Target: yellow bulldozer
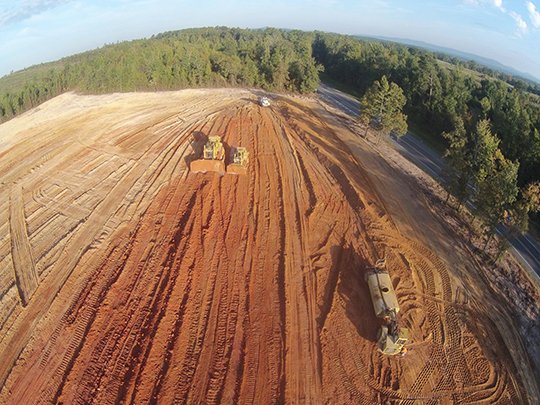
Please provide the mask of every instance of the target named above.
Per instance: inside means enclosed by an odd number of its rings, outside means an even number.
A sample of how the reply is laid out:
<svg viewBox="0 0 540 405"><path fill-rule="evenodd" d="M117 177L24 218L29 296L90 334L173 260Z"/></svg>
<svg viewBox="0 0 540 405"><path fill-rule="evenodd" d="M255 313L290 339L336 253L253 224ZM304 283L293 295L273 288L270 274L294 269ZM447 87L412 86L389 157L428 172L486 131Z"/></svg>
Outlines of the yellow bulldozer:
<svg viewBox="0 0 540 405"><path fill-rule="evenodd" d="M377 348L381 353L389 355L405 354L407 350L404 345L408 342L409 331L405 328L399 328L397 319L400 308L397 299L390 277L386 268L386 263L385 258L377 261L376 265L368 270L365 276L370 292L375 314L378 318L382 320L382 324L379 330L377 340Z"/></svg>
<svg viewBox="0 0 540 405"><path fill-rule="evenodd" d="M205 173L209 171L217 172L221 174L225 174L225 161L224 163L225 152L220 136L209 136L207 141L203 148L203 154L202 159L198 159L191 162L190 167L190 171L195 173L200 172Z"/></svg>
<svg viewBox="0 0 540 405"><path fill-rule="evenodd" d="M224 150L223 145L221 141L221 137L217 136L210 136L207 143L204 145L203 156L204 160L223 160L224 156Z"/></svg>
<svg viewBox="0 0 540 405"><path fill-rule="evenodd" d="M249 154L248 150L244 147L238 147L232 150L230 164L227 167L227 173L234 174L247 174L247 167L249 160Z"/></svg>

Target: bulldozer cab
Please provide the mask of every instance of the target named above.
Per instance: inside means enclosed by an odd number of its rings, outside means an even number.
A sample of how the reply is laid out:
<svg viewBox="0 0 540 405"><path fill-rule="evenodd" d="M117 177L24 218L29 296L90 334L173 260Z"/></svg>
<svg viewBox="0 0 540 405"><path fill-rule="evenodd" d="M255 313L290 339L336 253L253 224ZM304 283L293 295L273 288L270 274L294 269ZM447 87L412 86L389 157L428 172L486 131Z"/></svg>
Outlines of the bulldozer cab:
<svg viewBox="0 0 540 405"><path fill-rule="evenodd" d="M248 157L248 152L246 148L244 147L238 147L233 151L232 162L234 164L239 164L243 166L247 165Z"/></svg>
<svg viewBox="0 0 540 405"><path fill-rule="evenodd" d="M397 355L402 353L406 350L404 346L408 341L409 335L408 329L404 328L399 329L392 333L390 328L386 326L382 326L379 332L379 336L377 344L378 350L382 353L388 355Z"/></svg>
<svg viewBox="0 0 540 405"><path fill-rule="evenodd" d="M231 153L230 163L227 167L227 173L243 175L247 174L247 167L249 159L249 155L248 150L244 147L236 147Z"/></svg>
<svg viewBox="0 0 540 405"><path fill-rule="evenodd" d="M220 136L210 136L207 142L204 146L203 154L203 158L207 160L222 160L224 154L223 147Z"/></svg>

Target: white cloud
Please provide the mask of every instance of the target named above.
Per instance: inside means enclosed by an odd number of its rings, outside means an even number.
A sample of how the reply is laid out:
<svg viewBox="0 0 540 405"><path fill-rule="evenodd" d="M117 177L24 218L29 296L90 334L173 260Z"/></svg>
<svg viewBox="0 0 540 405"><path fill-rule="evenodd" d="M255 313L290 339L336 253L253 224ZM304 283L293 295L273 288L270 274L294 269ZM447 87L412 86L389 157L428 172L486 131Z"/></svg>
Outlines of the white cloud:
<svg viewBox="0 0 540 405"><path fill-rule="evenodd" d="M540 13L537 9L535 5L535 4L528 0L527 5L527 9L529 13L529 17L532 23L535 28L540 28Z"/></svg>
<svg viewBox="0 0 540 405"><path fill-rule="evenodd" d="M521 34L525 33L527 30L528 26L524 19L523 19L521 15L513 11L510 11L509 14L514 20L516 24L518 29L518 33Z"/></svg>
<svg viewBox="0 0 540 405"><path fill-rule="evenodd" d="M503 6L503 1L501 0L492 0L493 5L502 11L505 11L505 8Z"/></svg>
<svg viewBox="0 0 540 405"><path fill-rule="evenodd" d="M46 10L53 8L68 2L69 0L23 0L21 1L12 3L11 6L0 10L0 27L5 26L11 23L25 19L41 13ZM7 6L7 4L0 4L2 7Z"/></svg>
<svg viewBox="0 0 540 405"><path fill-rule="evenodd" d="M463 2L464 3L470 6L484 6L491 5L503 12L507 12L503 4L503 0L462 0Z"/></svg>
<svg viewBox="0 0 540 405"><path fill-rule="evenodd" d="M504 7L503 0L461 0L466 4L473 6L486 6L490 5L495 7L504 14L509 16L513 19L515 23L517 28L516 35L520 37L527 32L529 27L527 23L522 16L522 15L512 10L508 10ZM537 28L540 28L540 12L536 8L535 4L531 0L527 0L527 7L532 25Z"/></svg>

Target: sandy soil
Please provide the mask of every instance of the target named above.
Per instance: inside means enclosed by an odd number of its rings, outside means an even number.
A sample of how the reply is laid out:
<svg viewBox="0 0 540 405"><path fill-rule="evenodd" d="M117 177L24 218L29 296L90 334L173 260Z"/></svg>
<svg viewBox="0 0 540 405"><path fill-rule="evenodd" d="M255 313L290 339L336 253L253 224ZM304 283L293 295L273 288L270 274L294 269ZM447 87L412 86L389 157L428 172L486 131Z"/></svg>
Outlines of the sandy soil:
<svg viewBox="0 0 540 405"><path fill-rule="evenodd" d="M514 346L521 338L511 330L500 301L485 296L482 280L474 275L478 265L441 223L406 174L400 173L316 100L277 96L270 108L260 108L253 92L238 90L191 90L169 93L80 96L68 93L0 126L0 185L2 196L0 214L0 403L154 403L259 404L282 403L330 404L417 403L536 403L538 389L526 353ZM367 267L385 255L402 310L401 324L411 330L410 353L404 357L384 357L374 349L378 326L363 277ZM221 135L227 151L234 146L246 146L251 156L247 175L189 173L188 168L202 139L211 135Z"/></svg>

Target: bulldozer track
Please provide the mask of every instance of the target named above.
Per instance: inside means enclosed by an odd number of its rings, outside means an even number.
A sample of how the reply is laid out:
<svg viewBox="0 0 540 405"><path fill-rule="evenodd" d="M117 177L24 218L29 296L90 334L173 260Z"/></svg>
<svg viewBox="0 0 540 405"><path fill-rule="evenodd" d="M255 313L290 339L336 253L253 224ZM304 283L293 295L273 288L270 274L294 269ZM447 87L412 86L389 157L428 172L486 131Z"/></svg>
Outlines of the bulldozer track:
<svg viewBox="0 0 540 405"><path fill-rule="evenodd" d="M28 236L28 232L24 209L23 188L21 184L12 186L12 191L10 197L10 224L11 246L11 255L13 262L13 268L15 272L16 283L22 305L26 306L37 287L39 282L36 270L36 265L31 245Z"/></svg>

